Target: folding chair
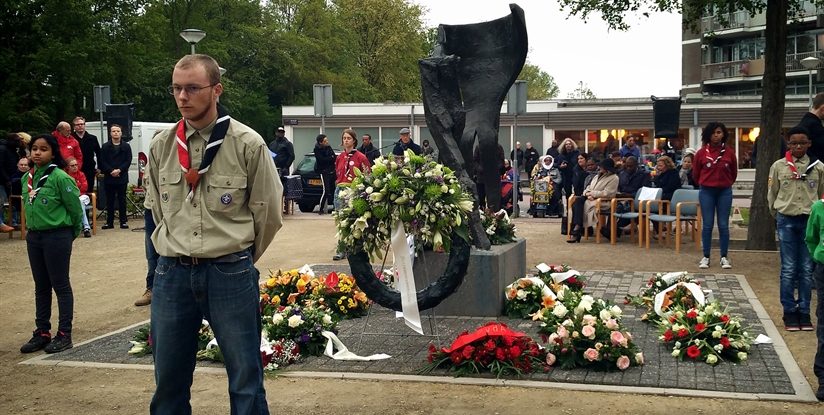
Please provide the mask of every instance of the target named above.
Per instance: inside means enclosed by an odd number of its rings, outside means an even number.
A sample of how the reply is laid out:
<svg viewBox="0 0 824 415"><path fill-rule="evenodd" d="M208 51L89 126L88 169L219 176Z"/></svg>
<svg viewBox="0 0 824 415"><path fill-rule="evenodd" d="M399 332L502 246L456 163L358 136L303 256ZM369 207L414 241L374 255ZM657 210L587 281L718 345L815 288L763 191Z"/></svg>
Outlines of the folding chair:
<svg viewBox="0 0 824 415"><path fill-rule="evenodd" d="M617 222L621 219L626 219L630 220L630 235L633 236L637 226L638 234L638 243L639 247L643 247L644 237L644 233L646 205L650 200L660 199L662 194L663 189L657 188L643 187L637 190L634 198L612 198L610 205L610 241L612 245L616 244L617 226ZM617 212L618 203L622 202L630 202L630 211L621 213Z"/></svg>

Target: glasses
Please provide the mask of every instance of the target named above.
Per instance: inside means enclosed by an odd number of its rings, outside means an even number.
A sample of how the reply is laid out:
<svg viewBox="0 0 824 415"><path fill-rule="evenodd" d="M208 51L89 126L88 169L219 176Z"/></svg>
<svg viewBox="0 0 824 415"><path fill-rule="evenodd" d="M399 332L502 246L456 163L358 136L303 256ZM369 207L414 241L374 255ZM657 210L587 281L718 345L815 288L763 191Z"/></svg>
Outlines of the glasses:
<svg viewBox="0 0 824 415"><path fill-rule="evenodd" d="M810 143L809 141L801 142L797 142L793 141L788 143L789 146L802 147L809 145Z"/></svg>
<svg viewBox="0 0 824 415"><path fill-rule="evenodd" d="M185 86L171 85L167 87L167 91L173 96L177 96L181 94L181 92L185 91L187 95L194 95L198 93L202 90L208 88L213 87L218 84L212 84L204 86L188 85Z"/></svg>

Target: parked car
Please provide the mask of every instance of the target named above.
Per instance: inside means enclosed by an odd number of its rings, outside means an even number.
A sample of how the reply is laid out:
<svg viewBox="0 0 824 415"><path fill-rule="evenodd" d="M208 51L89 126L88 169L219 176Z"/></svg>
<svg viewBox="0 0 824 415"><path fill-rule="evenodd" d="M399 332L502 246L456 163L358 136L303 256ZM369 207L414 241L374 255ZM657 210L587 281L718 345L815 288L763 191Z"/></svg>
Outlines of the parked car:
<svg viewBox="0 0 824 415"><path fill-rule="evenodd" d="M323 185L319 173L315 172L315 158L314 153L307 153L302 159L293 173L300 176L303 190L302 198L298 200L298 206L301 212L312 212L316 206L320 203L320 199L323 192ZM341 152L335 151L336 155Z"/></svg>

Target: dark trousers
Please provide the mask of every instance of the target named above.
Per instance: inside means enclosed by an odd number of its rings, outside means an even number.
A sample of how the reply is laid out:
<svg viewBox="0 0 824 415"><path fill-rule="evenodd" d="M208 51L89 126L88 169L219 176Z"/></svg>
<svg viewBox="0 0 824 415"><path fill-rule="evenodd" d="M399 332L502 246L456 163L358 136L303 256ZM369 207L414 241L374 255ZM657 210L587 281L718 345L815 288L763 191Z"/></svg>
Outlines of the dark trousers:
<svg viewBox="0 0 824 415"><path fill-rule="evenodd" d="M335 183L336 175L333 171L332 173L321 173L320 175L322 183L323 188L323 192L320 199L319 204L319 213L326 213L326 207L329 205L334 205Z"/></svg>
<svg viewBox="0 0 824 415"><path fill-rule="evenodd" d="M824 264L816 263L813 278L818 300L816 309L817 323L816 327L817 343L817 350L814 361L814 372L818 379L820 388L824 383Z"/></svg>
<svg viewBox="0 0 824 415"><path fill-rule="evenodd" d="M484 210L487 207L486 192L485 186L481 181L476 182L476 187L478 198L478 206L480 210Z"/></svg>
<svg viewBox="0 0 824 415"><path fill-rule="evenodd" d="M577 228L579 231L583 228L584 220L584 211L585 203L587 200L587 196L577 196L572 206L572 218L573 230Z"/></svg>
<svg viewBox="0 0 824 415"><path fill-rule="evenodd" d="M27 249L30 265L35 286L35 305L36 309L35 320L36 328L45 331L51 331L52 290L56 294L59 314L58 330L70 335L72 329L73 311L73 293L69 277L70 260L74 236L72 228L59 228L54 230L42 231L30 230L27 234Z"/></svg>
<svg viewBox="0 0 824 415"><path fill-rule="evenodd" d="M95 171L83 171L83 173L87 180L87 184L88 188L86 189L80 189L81 194L94 192L94 187L96 178L96 174Z"/></svg>
<svg viewBox="0 0 824 415"><path fill-rule="evenodd" d="M121 224L127 223L126 194L126 189L127 183L110 183L106 182L105 185L106 201L107 223L109 225L113 225L114 219L115 197L117 200L118 212L119 216L119 220Z"/></svg>
<svg viewBox="0 0 824 415"><path fill-rule="evenodd" d="M151 239L151 236L156 229L156 225L153 219L152 212L150 209L146 209L144 213L144 222L145 230L144 235L145 249L145 253L147 261L147 265L146 288L150 290L153 288L154 277L159 255L156 250Z"/></svg>

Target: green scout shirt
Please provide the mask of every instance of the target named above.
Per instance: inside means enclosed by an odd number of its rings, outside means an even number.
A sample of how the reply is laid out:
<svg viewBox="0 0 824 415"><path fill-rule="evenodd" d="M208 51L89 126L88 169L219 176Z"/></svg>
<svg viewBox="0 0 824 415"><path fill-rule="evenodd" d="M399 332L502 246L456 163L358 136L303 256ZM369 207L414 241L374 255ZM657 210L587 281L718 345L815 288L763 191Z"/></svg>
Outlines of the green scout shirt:
<svg viewBox="0 0 824 415"><path fill-rule="evenodd" d="M805 241L809 251L815 262L824 264L824 242L822 239L822 235L824 235L824 201L818 200L812 205L810 215L807 222Z"/></svg>
<svg viewBox="0 0 824 415"><path fill-rule="evenodd" d="M254 247L254 261L258 260L282 225L282 187L267 147L261 136L237 120L231 119L226 136L207 172L202 175L190 202L185 200L189 190L178 158L175 126L160 133L151 141L148 168L146 207L151 209L157 227L152 236L152 241L159 255L169 257L188 256L202 258L214 258ZM186 134L192 167L199 167L207 143L216 121L198 132L187 124Z"/></svg>
<svg viewBox="0 0 824 415"><path fill-rule="evenodd" d="M75 180L62 170L58 168L54 169L38 192L34 200L30 204L28 196L29 192L27 183L30 175L34 174L32 185L36 187L39 180L46 171L46 167L39 167L31 170L22 177L22 199L24 206L27 230L42 231L65 227L71 227L75 238L82 232L82 217L85 213L79 199L80 193Z"/></svg>
<svg viewBox="0 0 824 415"><path fill-rule="evenodd" d="M800 175L806 173L806 177L802 179L794 179L786 160L782 158L773 163L770 169L769 175L767 199L771 215L775 217L777 212L789 216L795 216L809 214L811 205L824 194L824 164L818 161L814 162L814 166L807 171L810 161L809 156L805 155L794 163Z"/></svg>

